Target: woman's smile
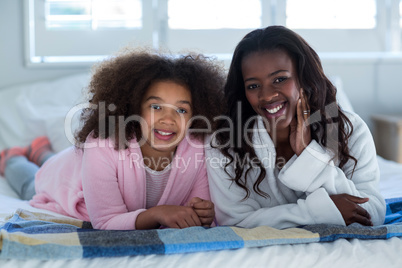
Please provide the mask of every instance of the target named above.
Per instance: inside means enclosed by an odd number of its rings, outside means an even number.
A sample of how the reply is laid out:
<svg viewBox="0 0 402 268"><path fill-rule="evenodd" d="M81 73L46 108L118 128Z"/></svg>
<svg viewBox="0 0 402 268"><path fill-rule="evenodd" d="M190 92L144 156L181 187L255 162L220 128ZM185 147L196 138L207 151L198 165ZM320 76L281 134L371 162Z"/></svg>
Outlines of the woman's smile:
<svg viewBox="0 0 402 268"><path fill-rule="evenodd" d="M279 117L285 114L286 112L287 104L286 100L285 102L277 102L273 104L265 105L261 108L265 116L266 117L271 119Z"/></svg>

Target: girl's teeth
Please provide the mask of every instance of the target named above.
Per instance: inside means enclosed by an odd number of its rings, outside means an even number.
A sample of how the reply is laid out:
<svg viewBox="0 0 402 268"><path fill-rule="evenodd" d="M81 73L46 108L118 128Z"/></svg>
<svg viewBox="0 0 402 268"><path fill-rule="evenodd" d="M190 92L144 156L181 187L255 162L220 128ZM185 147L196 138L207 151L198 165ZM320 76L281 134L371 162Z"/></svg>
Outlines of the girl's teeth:
<svg viewBox="0 0 402 268"><path fill-rule="evenodd" d="M267 112L271 114L273 114L279 111L283 106L283 104L280 105L275 108L271 109L266 109Z"/></svg>
<svg viewBox="0 0 402 268"><path fill-rule="evenodd" d="M158 132L158 133L165 136L170 135L173 133L171 132L170 132L156 131Z"/></svg>

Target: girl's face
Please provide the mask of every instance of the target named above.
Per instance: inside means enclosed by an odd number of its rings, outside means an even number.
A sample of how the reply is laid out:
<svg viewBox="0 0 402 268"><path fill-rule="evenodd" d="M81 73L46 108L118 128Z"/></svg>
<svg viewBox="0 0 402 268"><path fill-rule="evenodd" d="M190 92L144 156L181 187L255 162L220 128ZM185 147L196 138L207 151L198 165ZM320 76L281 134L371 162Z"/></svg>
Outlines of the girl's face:
<svg viewBox="0 0 402 268"><path fill-rule="evenodd" d="M276 132L287 131L292 120L295 116L297 104L300 95L299 91L296 71L292 60L284 50L279 50L255 52L245 57L242 61L242 72L244 83L246 97L252 107L257 114L267 119L270 125L266 127L269 133Z"/></svg>
<svg viewBox="0 0 402 268"><path fill-rule="evenodd" d="M192 116L192 110L191 93L188 88L180 84L170 81L162 81L151 84L143 98L141 108L141 115L144 120L141 125L141 130L146 142L141 147L144 156L154 156L168 155L174 152L177 146L185 136L188 128L188 123Z"/></svg>

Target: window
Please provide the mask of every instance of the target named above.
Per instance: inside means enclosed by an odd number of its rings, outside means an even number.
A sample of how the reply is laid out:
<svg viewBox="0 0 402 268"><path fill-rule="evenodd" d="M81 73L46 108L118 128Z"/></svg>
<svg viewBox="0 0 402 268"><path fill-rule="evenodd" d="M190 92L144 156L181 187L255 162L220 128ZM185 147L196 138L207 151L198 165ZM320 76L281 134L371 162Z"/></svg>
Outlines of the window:
<svg viewBox="0 0 402 268"><path fill-rule="evenodd" d="M246 1L236 0L205 0L201 1L197 0L170 0L168 3L168 25L170 29L185 29L189 30L212 29L251 29L261 27L261 4L260 0L250 0ZM187 12L193 10L197 12Z"/></svg>
<svg viewBox="0 0 402 268"><path fill-rule="evenodd" d="M72 29L89 29L93 30L105 28L142 28L142 2L139 0L122 0L118 1L96 0L68 1L64 0L45 0L45 14L46 28L51 30Z"/></svg>
<svg viewBox="0 0 402 268"><path fill-rule="evenodd" d="M399 19L400 23L399 22L400 26L401 28L402 26L402 0L401 1L399 4L399 11L400 21Z"/></svg>
<svg viewBox="0 0 402 268"><path fill-rule="evenodd" d="M400 27L396 25L400 18L399 10L400 0L305 0L301 1L293 0L287 0L286 15L286 25L300 34L319 52L344 52L363 53L396 52L401 50L400 43L401 36Z"/></svg>
<svg viewBox="0 0 402 268"><path fill-rule="evenodd" d="M262 27L262 19L263 13L260 0L201 0L169 0L167 3L167 23L162 30L164 38L160 40L162 46L177 52L189 50L194 50L212 54L231 54L235 46L243 36L253 29Z"/></svg>
<svg viewBox="0 0 402 268"><path fill-rule="evenodd" d="M374 29L376 26L376 0L335 0L331 1L315 0L287 0L286 13L286 25L291 28L296 29Z"/></svg>
<svg viewBox="0 0 402 268"><path fill-rule="evenodd" d="M219 58L230 59L236 45L242 37L253 29L276 24L285 25L302 35L319 53L348 52L358 53L385 52L401 52L402 0L219 0L24 0L28 19L25 24L27 34L27 60L31 65L50 64L89 64L115 52L126 45L146 45L179 53L189 50L215 55Z"/></svg>
<svg viewBox="0 0 402 268"><path fill-rule="evenodd" d="M26 20L25 24L26 30L26 52L28 65L51 64L62 63L62 65L75 64L90 64L115 52L122 47L129 44L140 45L152 45L153 39L153 19L142 15L145 14L152 14L152 1L130 0L25 0Z"/></svg>

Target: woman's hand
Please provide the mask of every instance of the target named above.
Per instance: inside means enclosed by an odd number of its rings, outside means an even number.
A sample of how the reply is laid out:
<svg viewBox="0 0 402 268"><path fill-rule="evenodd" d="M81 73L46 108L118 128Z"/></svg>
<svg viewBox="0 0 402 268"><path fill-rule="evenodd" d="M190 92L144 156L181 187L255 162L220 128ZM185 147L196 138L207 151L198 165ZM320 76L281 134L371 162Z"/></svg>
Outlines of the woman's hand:
<svg viewBox="0 0 402 268"><path fill-rule="evenodd" d="M153 207L141 213L137 216L136 225L136 229L155 229L164 226L170 228L185 228L193 226L201 226L201 222L197 214L193 208L186 206L166 205L162 205Z"/></svg>
<svg viewBox="0 0 402 268"><path fill-rule="evenodd" d="M202 226L206 227L210 227L214 219L215 214L213 201L212 202L208 200L204 200L198 197L194 197L188 202L188 206L192 207L198 216L202 224Z"/></svg>
<svg viewBox="0 0 402 268"><path fill-rule="evenodd" d="M308 123L308 119L310 115L310 111L307 98L304 93L303 89L300 89L300 97L297 104L296 111L296 115L290 124L290 144L295 154L299 156L308 145L311 141L311 136L310 127Z"/></svg>
<svg viewBox="0 0 402 268"><path fill-rule="evenodd" d="M373 226L370 214L363 208L358 204L362 204L370 200L367 198L363 198L346 194L339 194L337 195L331 195L330 197L335 204L338 209L341 213L346 225L349 225L356 222L366 226Z"/></svg>

